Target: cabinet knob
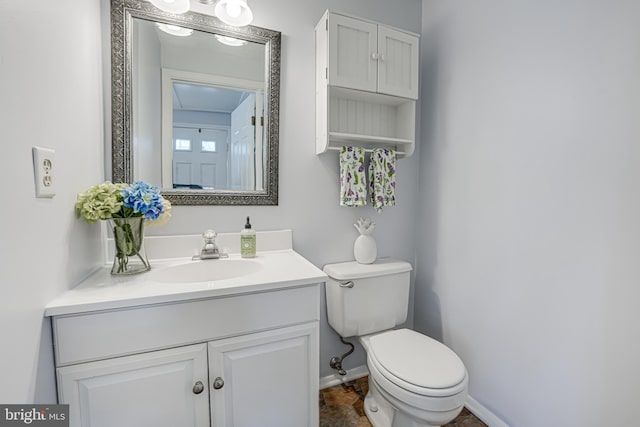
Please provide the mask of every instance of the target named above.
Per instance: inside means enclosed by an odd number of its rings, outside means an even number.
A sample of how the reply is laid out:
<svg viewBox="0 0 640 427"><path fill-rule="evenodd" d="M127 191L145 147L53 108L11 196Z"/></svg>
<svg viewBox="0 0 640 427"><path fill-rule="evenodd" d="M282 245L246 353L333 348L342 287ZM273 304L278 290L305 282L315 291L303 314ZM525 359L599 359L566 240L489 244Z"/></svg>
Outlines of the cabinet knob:
<svg viewBox="0 0 640 427"><path fill-rule="evenodd" d="M194 384L193 389L193 393L195 394L199 394L203 392L204 390L204 384L200 381L198 381Z"/></svg>
<svg viewBox="0 0 640 427"><path fill-rule="evenodd" d="M213 388L217 390L222 388L224 385L224 380L220 377L216 377L213 383Z"/></svg>
<svg viewBox="0 0 640 427"><path fill-rule="evenodd" d="M374 60L378 60L379 56L377 52L373 52L371 55L371 59Z"/></svg>

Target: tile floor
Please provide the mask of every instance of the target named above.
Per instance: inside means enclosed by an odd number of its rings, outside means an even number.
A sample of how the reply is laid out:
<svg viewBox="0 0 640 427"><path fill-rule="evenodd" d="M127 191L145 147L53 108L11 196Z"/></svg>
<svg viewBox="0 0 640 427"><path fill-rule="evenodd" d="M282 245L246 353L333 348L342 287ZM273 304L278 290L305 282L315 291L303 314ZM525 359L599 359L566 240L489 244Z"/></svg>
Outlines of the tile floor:
<svg viewBox="0 0 640 427"><path fill-rule="evenodd" d="M364 412L364 398L368 390L368 383L367 376L359 379L351 381L332 387L321 390L319 395L320 415L320 427L372 427ZM446 427L487 427L487 425L481 421L465 408L457 418L450 423L446 424Z"/></svg>

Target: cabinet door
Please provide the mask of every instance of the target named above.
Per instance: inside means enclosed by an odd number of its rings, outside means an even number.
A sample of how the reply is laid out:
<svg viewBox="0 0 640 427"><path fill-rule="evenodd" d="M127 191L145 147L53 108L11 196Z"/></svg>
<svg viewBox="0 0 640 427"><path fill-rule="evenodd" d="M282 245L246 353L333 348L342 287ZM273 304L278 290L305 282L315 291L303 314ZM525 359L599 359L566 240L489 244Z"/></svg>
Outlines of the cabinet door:
<svg viewBox="0 0 640 427"><path fill-rule="evenodd" d="M210 381L213 387L211 391L211 417L213 427L247 427L266 426L291 427L318 426L318 323L314 323L290 327L221 340L209 343Z"/></svg>
<svg viewBox="0 0 640 427"><path fill-rule="evenodd" d="M57 370L60 403L68 403L70 407L70 427L117 427L137 426L172 427L209 426L209 397L207 380L208 374L207 363L206 344L189 346L63 367ZM202 388L197 382L202 382Z"/></svg>
<svg viewBox="0 0 640 427"><path fill-rule="evenodd" d="M418 99L418 82L419 60L418 37L383 26L378 26L378 49L379 53L378 68L378 92L398 96L414 99Z"/></svg>
<svg viewBox="0 0 640 427"><path fill-rule="evenodd" d="M329 39L329 56L328 60L329 66L329 85L376 92L377 78L377 25L367 22L339 15L330 14L328 23Z"/></svg>

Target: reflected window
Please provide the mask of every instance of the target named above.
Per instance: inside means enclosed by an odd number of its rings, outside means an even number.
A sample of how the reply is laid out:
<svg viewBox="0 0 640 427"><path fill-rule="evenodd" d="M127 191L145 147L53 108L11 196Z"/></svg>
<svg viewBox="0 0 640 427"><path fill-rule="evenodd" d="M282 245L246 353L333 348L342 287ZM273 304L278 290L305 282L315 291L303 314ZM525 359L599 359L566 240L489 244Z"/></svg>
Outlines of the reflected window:
<svg viewBox="0 0 640 427"><path fill-rule="evenodd" d="M175 151L190 151L192 150L191 145L191 140L187 139L175 139Z"/></svg>
<svg viewBox="0 0 640 427"><path fill-rule="evenodd" d="M201 151L204 152L209 152L213 153L217 152L216 141L210 140L202 140Z"/></svg>

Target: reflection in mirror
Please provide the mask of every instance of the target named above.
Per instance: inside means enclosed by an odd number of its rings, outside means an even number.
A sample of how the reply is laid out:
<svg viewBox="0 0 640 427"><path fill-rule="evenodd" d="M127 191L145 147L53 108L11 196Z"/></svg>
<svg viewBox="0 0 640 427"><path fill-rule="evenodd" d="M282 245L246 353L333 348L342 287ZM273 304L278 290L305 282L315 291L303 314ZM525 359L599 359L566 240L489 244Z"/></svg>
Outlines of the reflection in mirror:
<svg viewBox="0 0 640 427"><path fill-rule="evenodd" d="M162 193L175 204L277 204L277 176L279 64L280 33L255 27L235 28L226 26L213 17L192 13L173 15L159 11L150 4L136 0L112 0L113 180L118 181L142 180L162 188ZM118 22L124 22L124 28L119 28Z"/></svg>
<svg viewBox="0 0 640 427"><path fill-rule="evenodd" d="M263 190L263 159L262 128L259 123L255 123L256 116L261 118L262 106L262 91L236 89L174 81L170 84L173 96L166 96L172 103L164 110L173 113L173 119L167 118L167 123L172 123L172 130L166 134L173 137L164 142L168 155L163 156L162 186L166 188L207 189L229 189L241 191Z"/></svg>

